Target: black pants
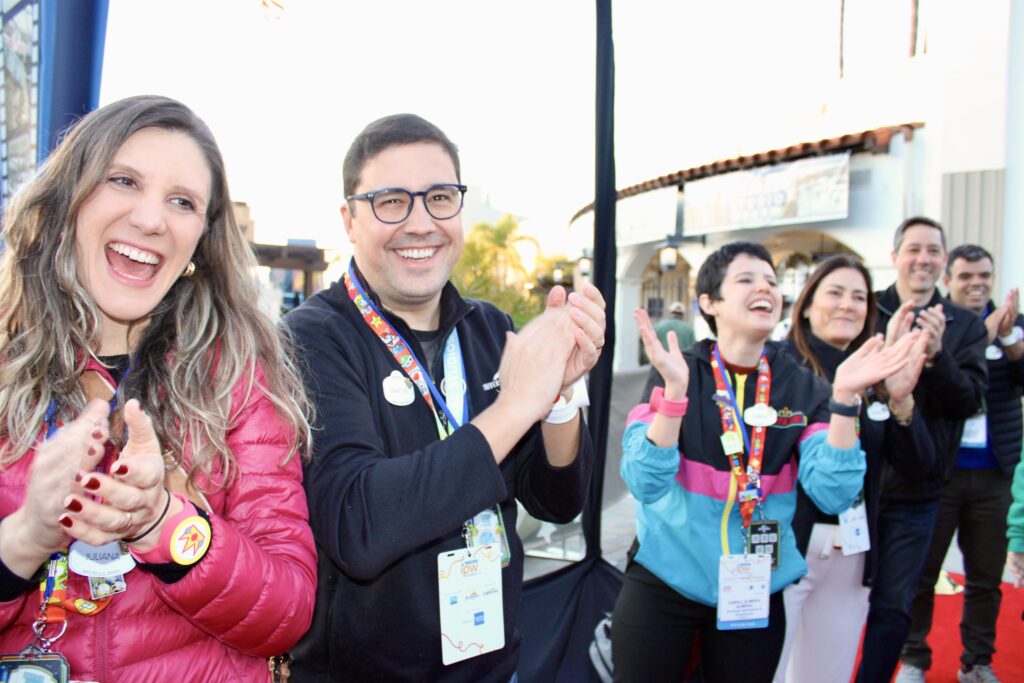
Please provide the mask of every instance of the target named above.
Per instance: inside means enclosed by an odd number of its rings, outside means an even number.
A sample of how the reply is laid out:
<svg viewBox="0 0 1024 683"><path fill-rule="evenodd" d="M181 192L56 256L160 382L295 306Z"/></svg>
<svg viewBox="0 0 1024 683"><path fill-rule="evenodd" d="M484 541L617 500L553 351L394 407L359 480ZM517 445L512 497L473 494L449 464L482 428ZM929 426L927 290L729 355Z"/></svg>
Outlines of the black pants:
<svg viewBox="0 0 1024 683"><path fill-rule="evenodd" d="M856 683L886 683L891 680L910 628L910 610L912 601L926 558L939 507L939 500L921 501L895 501L883 499L879 510L878 537L871 540L877 549L878 557L876 577L869 597L869 610L863 642L862 655L856 678Z"/></svg>
<svg viewBox="0 0 1024 683"><path fill-rule="evenodd" d="M926 670L931 667L931 650L926 641L932 622L935 584L954 533L958 532L958 545L963 556L966 579L962 619L960 625L963 648L961 660L965 667L990 663L995 650L996 623L1001 603L1000 587L1007 550L1006 519L1011 497L1011 478L996 469L974 470L956 468L943 493L934 534L925 565L912 605L910 634L901 656L902 661Z"/></svg>
<svg viewBox="0 0 1024 683"><path fill-rule="evenodd" d="M615 683L683 683L696 637L700 637L700 665L705 683L766 683L772 680L785 639L785 611L781 590L771 596L769 626L763 629L719 631L716 626L716 608L685 598L636 562L631 562L626 571L623 586L617 601L612 621L612 653Z"/></svg>

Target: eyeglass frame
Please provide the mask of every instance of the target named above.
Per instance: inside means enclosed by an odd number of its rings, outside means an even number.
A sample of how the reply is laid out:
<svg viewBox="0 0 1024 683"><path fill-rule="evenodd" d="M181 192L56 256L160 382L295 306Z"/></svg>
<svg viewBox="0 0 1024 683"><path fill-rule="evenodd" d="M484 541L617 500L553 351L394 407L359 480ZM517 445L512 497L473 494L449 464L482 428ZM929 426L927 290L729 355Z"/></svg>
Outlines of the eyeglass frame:
<svg viewBox="0 0 1024 683"><path fill-rule="evenodd" d="M389 187L358 194L347 196L345 201L362 200L368 201L372 213L377 220L386 224L398 224L408 219L412 212L416 197L421 197L426 213L436 220L448 220L459 215L464 207L465 193L469 190L466 185L455 183L437 183L424 190L415 192L399 187ZM374 197L389 192L398 192L396 191L406 192L410 197L408 212L400 220L384 220L377 214L374 204ZM438 188L456 188L459 192L459 206L456 212L445 218L439 218L432 213L426 201L427 194Z"/></svg>

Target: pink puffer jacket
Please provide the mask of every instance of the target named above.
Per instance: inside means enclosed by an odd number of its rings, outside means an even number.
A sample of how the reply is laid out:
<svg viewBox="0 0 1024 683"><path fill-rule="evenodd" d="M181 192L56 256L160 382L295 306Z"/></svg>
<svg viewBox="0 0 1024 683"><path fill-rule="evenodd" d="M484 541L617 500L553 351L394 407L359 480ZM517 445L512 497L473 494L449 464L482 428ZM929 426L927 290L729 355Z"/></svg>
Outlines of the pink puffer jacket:
<svg viewBox="0 0 1024 683"><path fill-rule="evenodd" d="M289 431L266 396L259 389L248 393L241 382L231 394L238 418L227 440L239 464L239 475L231 487L206 494L211 507L212 544L206 556L180 581L168 585L138 567L126 576L128 590L113 597L110 606L92 617L68 614L67 632L52 647L69 659L72 679L105 683L209 681L249 683L270 680L266 657L286 652L304 633L311 622L316 586L316 559L298 455L281 468L280 464L291 449ZM0 605L0 654L17 653L32 640L31 627L39 606L39 591L35 589L20 598ZM34 452L29 452L0 475L0 517L11 514L22 501ZM89 597L87 580L71 572L68 594Z"/></svg>

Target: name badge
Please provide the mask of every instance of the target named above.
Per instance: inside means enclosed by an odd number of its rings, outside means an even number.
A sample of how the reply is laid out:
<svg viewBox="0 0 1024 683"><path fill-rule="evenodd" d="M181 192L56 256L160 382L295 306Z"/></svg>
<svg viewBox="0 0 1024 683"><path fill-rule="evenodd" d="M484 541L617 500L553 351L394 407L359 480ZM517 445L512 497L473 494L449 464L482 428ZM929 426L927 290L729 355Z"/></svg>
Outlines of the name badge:
<svg viewBox="0 0 1024 683"><path fill-rule="evenodd" d="M987 421L985 413L981 413L965 421L963 434L960 445L967 448L984 448L987 444Z"/></svg>
<svg viewBox="0 0 1024 683"><path fill-rule="evenodd" d="M892 415L886 403L878 401L869 404L866 412L869 419L876 421L885 421Z"/></svg>
<svg viewBox="0 0 1024 683"><path fill-rule="evenodd" d="M778 420L778 414L776 410L768 405L759 403L748 408L744 411L743 418L748 425L756 427L767 427L775 424Z"/></svg>
<svg viewBox="0 0 1024 683"><path fill-rule="evenodd" d="M766 628L769 624L771 559L766 553L754 555L724 555L720 557L718 588L717 615L717 629L722 630L732 630Z"/></svg>
<svg viewBox="0 0 1024 683"><path fill-rule="evenodd" d="M988 360L997 360L1003 357L1003 352L999 346L994 344L987 346L985 354Z"/></svg>
<svg viewBox="0 0 1024 683"><path fill-rule="evenodd" d="M439 553L437 560L442 662L448 665L500 649L505 645L501 566L501 550L496 544Z"/></svg>
<svg viewBox="0 0 1024 683"><path fill-rule="evenodd" d="M415 391L412 381L401 372L397 370L393 370L390 375L383 380L382 385L383 394L388 403L397 406L405 406L409 405L414 401L415 395Z"/></svg>
<svg viewBox="0 0 1024 683"><path fill-rule="evenodd" d="M132 570L136 564L131 554L123 551L120 543L116 541L99 546L93 546L78 540L70 545L68 556L68 568L81 576L104 578L120 577Z"/></svg>
<svg viewBox="0 0 1024 683"><path fill-rule="evenodd" d="M850 508L839 515L839 529L843 555L849 556L865 552L871 548L865 502L862 493Z"/></svg>

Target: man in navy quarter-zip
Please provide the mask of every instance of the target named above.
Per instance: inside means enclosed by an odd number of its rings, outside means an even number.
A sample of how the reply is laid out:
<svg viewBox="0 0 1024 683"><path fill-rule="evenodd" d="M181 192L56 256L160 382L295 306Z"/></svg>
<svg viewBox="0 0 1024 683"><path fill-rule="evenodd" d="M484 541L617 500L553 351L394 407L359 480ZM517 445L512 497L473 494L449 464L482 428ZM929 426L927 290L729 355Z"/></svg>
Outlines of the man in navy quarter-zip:
<svg viewBox="0 0 1024 683"><path fill-rule="evenodd" d="M515 531L517 498L534 517L564 524L581 511L592 466L592 447L579 410L588 404L583 376L596 363L605 337L604 301L594 286L568 295L556 286L543 314L514 335L511 318L486 302L463 299L448 280L464 246L461 216L463 194L457 150L443 132L418 116L402 113L373 122L353 141L343 165L346 202L340 210L355 255L344 277L288 315L316 413L313 456L305 471L311 521L319 552L319 587L312 629L293 651L293 681L363 681L514 682L520 640L515 626L523 573L523 546Z"/></svg>

